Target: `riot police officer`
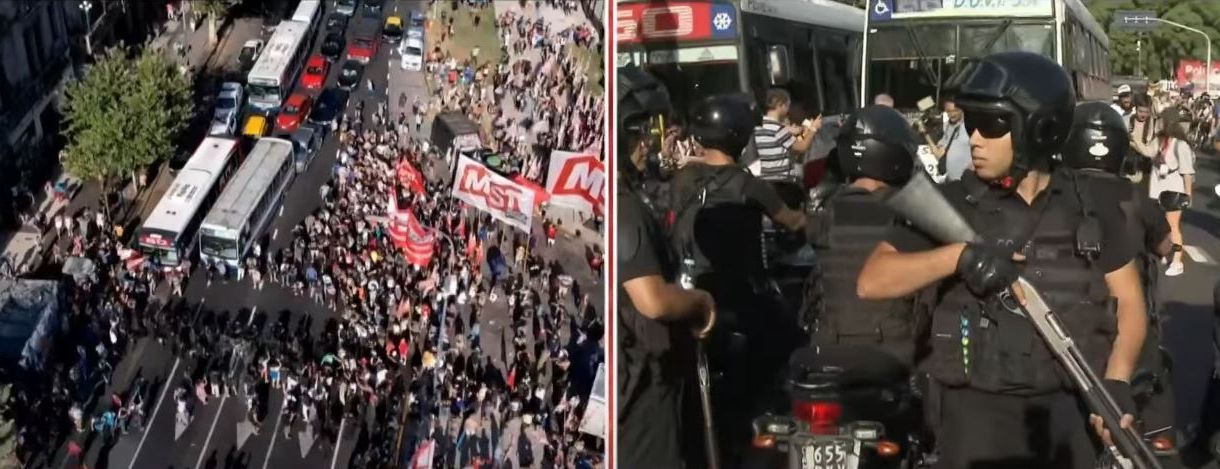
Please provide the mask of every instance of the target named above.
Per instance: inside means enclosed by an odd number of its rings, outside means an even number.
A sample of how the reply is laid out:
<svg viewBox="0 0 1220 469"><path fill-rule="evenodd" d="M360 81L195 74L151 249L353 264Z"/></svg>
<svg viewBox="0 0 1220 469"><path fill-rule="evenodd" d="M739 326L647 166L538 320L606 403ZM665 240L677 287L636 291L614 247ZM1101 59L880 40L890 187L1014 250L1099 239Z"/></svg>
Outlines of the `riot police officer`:
<svg viewBox="0 0 1220 469"><path fill-rule="evenodd" d="M806 220L804 213L788 207L773 187L750 174L737 163L761 118L752 99L743 95L720 95L707 98L694 105L688 120L688 132L701 148L702 161L688 164L673 175L671 182L671 242L680 258L684 285L709 291L715 299L720 332L714 335L708 351L710 363L721 378L714 383L717 416L715 420L725 467L735 467L750 438L750 419L756 411L748 406L762 403L760 393L769 384L801 339L794 315L782 315L783 308L773 291L763 265L762 229L764 215L792 232L803 233Z"/></svg>
<svg viewBox="0 0 1220 469"><path fill-rule="evenodd" d="M896 217L882 202L879 196L893 185L901 185L909 179L915 166L917 142L905 118L893 108L873 105L860 110L845 120L837 139L836 163L847 185L839 189L830 197L811 230L818 233L813 241L820 267L810 285L817 290L812 296L819 298L813 342L820 347L835 345L858 345L879 346L908 368L914 363L912 301L865 301L856 296L856 281L867 255L883 238Z"/></svg>
<svg viewBox="0 0 1220 469"><path fill-rule="evenodd" d="M618 426L620 439L618 461L626 467L684 467L681 435L685 434L681 412L685 385L693 374L694 329L705 336L714 322L712 298L706 291L684 289L675 283L677 267L661 228L645 201L637 192L641 177L640 153L657 150L650 142L648 127L649 117L668 112L668 96L660 83L639 68L629 67L618 71L618 152L620 176L617 192L619 205L617 235L619 245L618 332Z"/></svg>
<svg viewBox="0 0 1220 469"><path fill-rule="evenodd" d="M1135 377L1132 381L1142 428L1156 431L1155 437L1173 438L1174 410L1168 356L1160 343L1162 318L1159 314L1156 300L1159 275L1159 260L1170 255L1172 243L1164 209L1143 195L1144 191L1123 176L1122 164L1130 146L1125 119L1112 107L1100 102L1089 102L1077 105L1070 135L1061 152L1064 166L1073 169L1105 200L1117 201L1125 217L1127 232L1139 248L1134 258L1135 265L1141 276L1149 325Z"/></svg>
<svg viewBox="0 0 1220 469"><path fill-rule="evenodd" d="M1104 377L1107 388L1124 411L1123 425L1130 426L1133 403L1128 382L1135 368L1147 325L1138 273L1133 263L1134 247L1126 235L1123 215L1114 202L1102 200L1063 169L1056 170L1052 156L1061 149L1073 118L1075 99L1071 80L1059 65L1035 53L1009 52L991 55L965 65L948 83L963 111L972 149L972 168L959 180L938 188L982 237L982 242L943 245L910 224L896 225L868 258L856 285L862 299L896 299L932 286L929 356L923 363L934 384L927 399L940 457L938 467L1042 467L1075 468L1094 467L1098 451L1087 429L1078 394L1028 319L1007 312L997 301L999 293L1011 287L1018 301L1024 302L1024 292L1013 283L1020 275L1030 281L1059 316L1091 367ZM1089 416L1095 431L1108 439L1097 417Z"/></svg>

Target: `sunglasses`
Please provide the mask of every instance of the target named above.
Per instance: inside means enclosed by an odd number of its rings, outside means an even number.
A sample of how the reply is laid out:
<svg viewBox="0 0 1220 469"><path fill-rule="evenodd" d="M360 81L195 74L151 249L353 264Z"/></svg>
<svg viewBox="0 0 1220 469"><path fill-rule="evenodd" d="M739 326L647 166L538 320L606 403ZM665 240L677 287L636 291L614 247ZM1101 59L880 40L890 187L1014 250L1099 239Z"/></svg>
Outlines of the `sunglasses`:
<svg viewBox="0 0 1220 469"><path fill-rule="evenodd" d="M972 135L976 130L985 138L992 139L999 138L1012 131L1011 119L1009 115L990 112L983 112L976 111L965 113L963 124L967 131L968 135Z"/></svg>

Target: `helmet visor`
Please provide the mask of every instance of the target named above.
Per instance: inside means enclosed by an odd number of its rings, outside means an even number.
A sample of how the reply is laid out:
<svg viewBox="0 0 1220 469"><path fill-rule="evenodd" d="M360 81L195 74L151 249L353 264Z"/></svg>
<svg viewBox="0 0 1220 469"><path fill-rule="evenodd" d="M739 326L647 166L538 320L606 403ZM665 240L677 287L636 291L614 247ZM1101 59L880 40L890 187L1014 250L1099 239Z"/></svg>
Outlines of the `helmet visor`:
<svg viewBox="0 0 1220 469"><path fill-rule="evenodd" d="M1003 99L1009 95L1006 91L1010 81L1007 71L995 64L988 61L978 60L967 63L953 76L946 82L946 88L953 91L956 96L965 97Z"/></svg>

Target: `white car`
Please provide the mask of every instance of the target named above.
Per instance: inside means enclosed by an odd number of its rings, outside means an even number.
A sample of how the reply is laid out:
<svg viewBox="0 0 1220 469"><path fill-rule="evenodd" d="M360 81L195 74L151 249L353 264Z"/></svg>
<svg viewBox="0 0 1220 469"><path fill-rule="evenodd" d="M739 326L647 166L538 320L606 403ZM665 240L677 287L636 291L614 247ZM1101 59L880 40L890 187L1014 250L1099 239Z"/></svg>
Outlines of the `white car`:
<svg viewBox="0 0 1220 469"><path fill-rule="evenodd" d="M408 38L403 42L403 46L400 52L402 56L401 64L401 68L405 70L411 70L418 71L422 69L423 59L423 45L421 40L416 38Z"/></svg>
<svg viewBox="0 0 1220 469"><path fill-rule="evenodd" d="M237 120L237 116L242 106L243 92L241 83L231 82L226 82L221 85L221 88L216 100L213 121L224 122L230 119Z"/></svg>
<svg viewBox="0 0 1220 469"><path fill-rule="evenodd" d="M236 134L237 124L237 114L221 119L216 119L212 121L208 134L209 136L230 137L234 136Z"/></svg>

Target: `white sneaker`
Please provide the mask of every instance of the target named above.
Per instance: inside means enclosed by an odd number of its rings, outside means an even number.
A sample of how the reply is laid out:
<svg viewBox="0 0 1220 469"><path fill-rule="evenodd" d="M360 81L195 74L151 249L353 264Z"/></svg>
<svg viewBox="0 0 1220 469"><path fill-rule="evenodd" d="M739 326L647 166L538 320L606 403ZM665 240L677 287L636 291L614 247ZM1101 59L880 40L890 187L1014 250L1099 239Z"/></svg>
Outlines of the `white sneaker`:
<svg viewBox="0 0 1220 469"><path fill-rule="evenodd" d="M1173 262L1166 271L1165 275L1170 277L1174 277L1180 275L1184 272L1184 264L1181 262Z"/></svg>

